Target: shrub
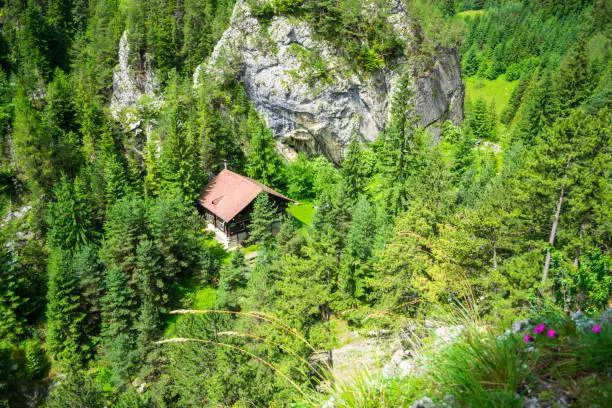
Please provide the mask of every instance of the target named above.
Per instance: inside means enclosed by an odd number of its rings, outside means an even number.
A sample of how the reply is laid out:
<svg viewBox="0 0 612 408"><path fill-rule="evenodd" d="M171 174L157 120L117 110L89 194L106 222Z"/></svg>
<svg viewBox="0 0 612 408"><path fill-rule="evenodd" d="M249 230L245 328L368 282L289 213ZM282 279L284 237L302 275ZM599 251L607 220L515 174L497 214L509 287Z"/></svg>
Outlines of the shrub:
<svg viewBox="0 0 612 408"><path fill-rule="evenodd" d="M516 395L522 382L526 379L535 363L535 355L527 352L519 337L495 338L474 328L467 331L463 338L433 356L433 366L430 374L440 387L440 395L452 394L461 405L476 407L494 406L521 407L521 398Z"/></svg>

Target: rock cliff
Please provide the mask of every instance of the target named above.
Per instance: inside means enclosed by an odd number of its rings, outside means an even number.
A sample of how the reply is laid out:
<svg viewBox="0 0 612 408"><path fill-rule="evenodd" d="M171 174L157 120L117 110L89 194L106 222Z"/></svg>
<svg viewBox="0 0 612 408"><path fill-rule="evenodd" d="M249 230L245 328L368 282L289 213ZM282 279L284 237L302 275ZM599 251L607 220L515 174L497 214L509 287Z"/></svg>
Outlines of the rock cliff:
<svg viewBox="0 0 612 408"><path fill-rule="evenodd" d="M228 66L233 67L235 73L244 84L249 98L257 110L263 117L279 142L279 149L289 158L297 151L324 154L338 164L342 159L343 151L352 132L356 131L367 141L375 140L388 121L389 105L400 70L384 68L367 75L354 72L341 52L315 37L310 25L296 19L283 16L275 16L267 27L262 27L245 2L241 0L235 6L229 27L215 47L210 59L199 67L194 75L194 85L198 87L199 79L204 73L216 76L227 75ZM414 102L423 127L435 135L439 135L439 124L448 119L457 124L462 119L464 90L461 78L459 61L456 50L439 49L431 57L426 69L417 67L409 52L393 65L411 71L416 95ZM416 39L412 22L401 0L393 0L389 21L394 30L413 50Z"/></svg>
<svg viewBox="0 0 612 408"><path fill-rule="evenodd" d="M158 91L158 87L151 64L150 58L146 55L138 64L139 68L134 68L130 62L130 49L127 31L124 31L119 43L118 56L118 63L113 72L113 92L110 104L111 113L114 119L122 123L126 131L133 132L137 135L143 133L148 136L153 125L152 123L143 124L143 111L148 108L161 106L162 101ZM147 96L148 100L143 103L142 96Z"/></svg>

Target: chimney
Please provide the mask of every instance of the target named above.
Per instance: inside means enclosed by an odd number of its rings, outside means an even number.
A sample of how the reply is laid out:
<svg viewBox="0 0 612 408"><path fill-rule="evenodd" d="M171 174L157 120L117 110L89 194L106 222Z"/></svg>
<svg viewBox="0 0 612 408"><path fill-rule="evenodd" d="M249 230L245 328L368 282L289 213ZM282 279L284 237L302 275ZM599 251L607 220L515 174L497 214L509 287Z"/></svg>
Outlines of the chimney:
<svg viewBox="0 0 612 408"><path fill-rule="evenodd" d="M225 158L223 161L224 165L224 169L227 169L227 161Z"/></svg>

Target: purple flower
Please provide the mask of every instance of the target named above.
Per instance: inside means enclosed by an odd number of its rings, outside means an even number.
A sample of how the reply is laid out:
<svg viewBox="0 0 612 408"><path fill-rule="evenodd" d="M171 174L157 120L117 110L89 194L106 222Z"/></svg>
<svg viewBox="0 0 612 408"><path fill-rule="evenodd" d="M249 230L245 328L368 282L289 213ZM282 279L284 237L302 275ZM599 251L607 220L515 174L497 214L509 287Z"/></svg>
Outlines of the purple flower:
<svg viewBox="0 0 612 408"><path fill-rule="evenodd" d="M550 338L554 338L556 336L556 332L552 329L549 329L547 333L548 337Z"/></svg>
<svg viewBox="0 0 612 408"><path fill-rule="evenodd" d="M532 337L528 334L527 333L524 337L524 342L527 343L531 341L532 341Z"/></svg>
<svg viewBox="0 0 612 408"><path fill-rule="evenodd" d="M601 327L597 325L595 325L594 327L593 325L592 331L597 334L599 334L601 330Z"/></svg>
<svg viewBox="0 0 612 408"><path fill-rule="evenodd" d="M539 324L541 325L536 325L534 329L534 334L543 333L544 333L545 329L545 324Z"/></svg>

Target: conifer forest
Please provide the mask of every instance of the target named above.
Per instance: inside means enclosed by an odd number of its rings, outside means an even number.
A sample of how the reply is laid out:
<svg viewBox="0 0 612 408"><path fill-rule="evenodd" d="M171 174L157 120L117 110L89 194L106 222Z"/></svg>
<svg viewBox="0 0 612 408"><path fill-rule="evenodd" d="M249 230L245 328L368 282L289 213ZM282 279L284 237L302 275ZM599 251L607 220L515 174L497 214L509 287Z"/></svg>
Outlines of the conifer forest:
<svg viewBox="0 0 612 408"><path fill-rule="evenodd" d="M0 407L143 407L504 408L612 407L612 0L1 0L0 5Z"/></svg>

